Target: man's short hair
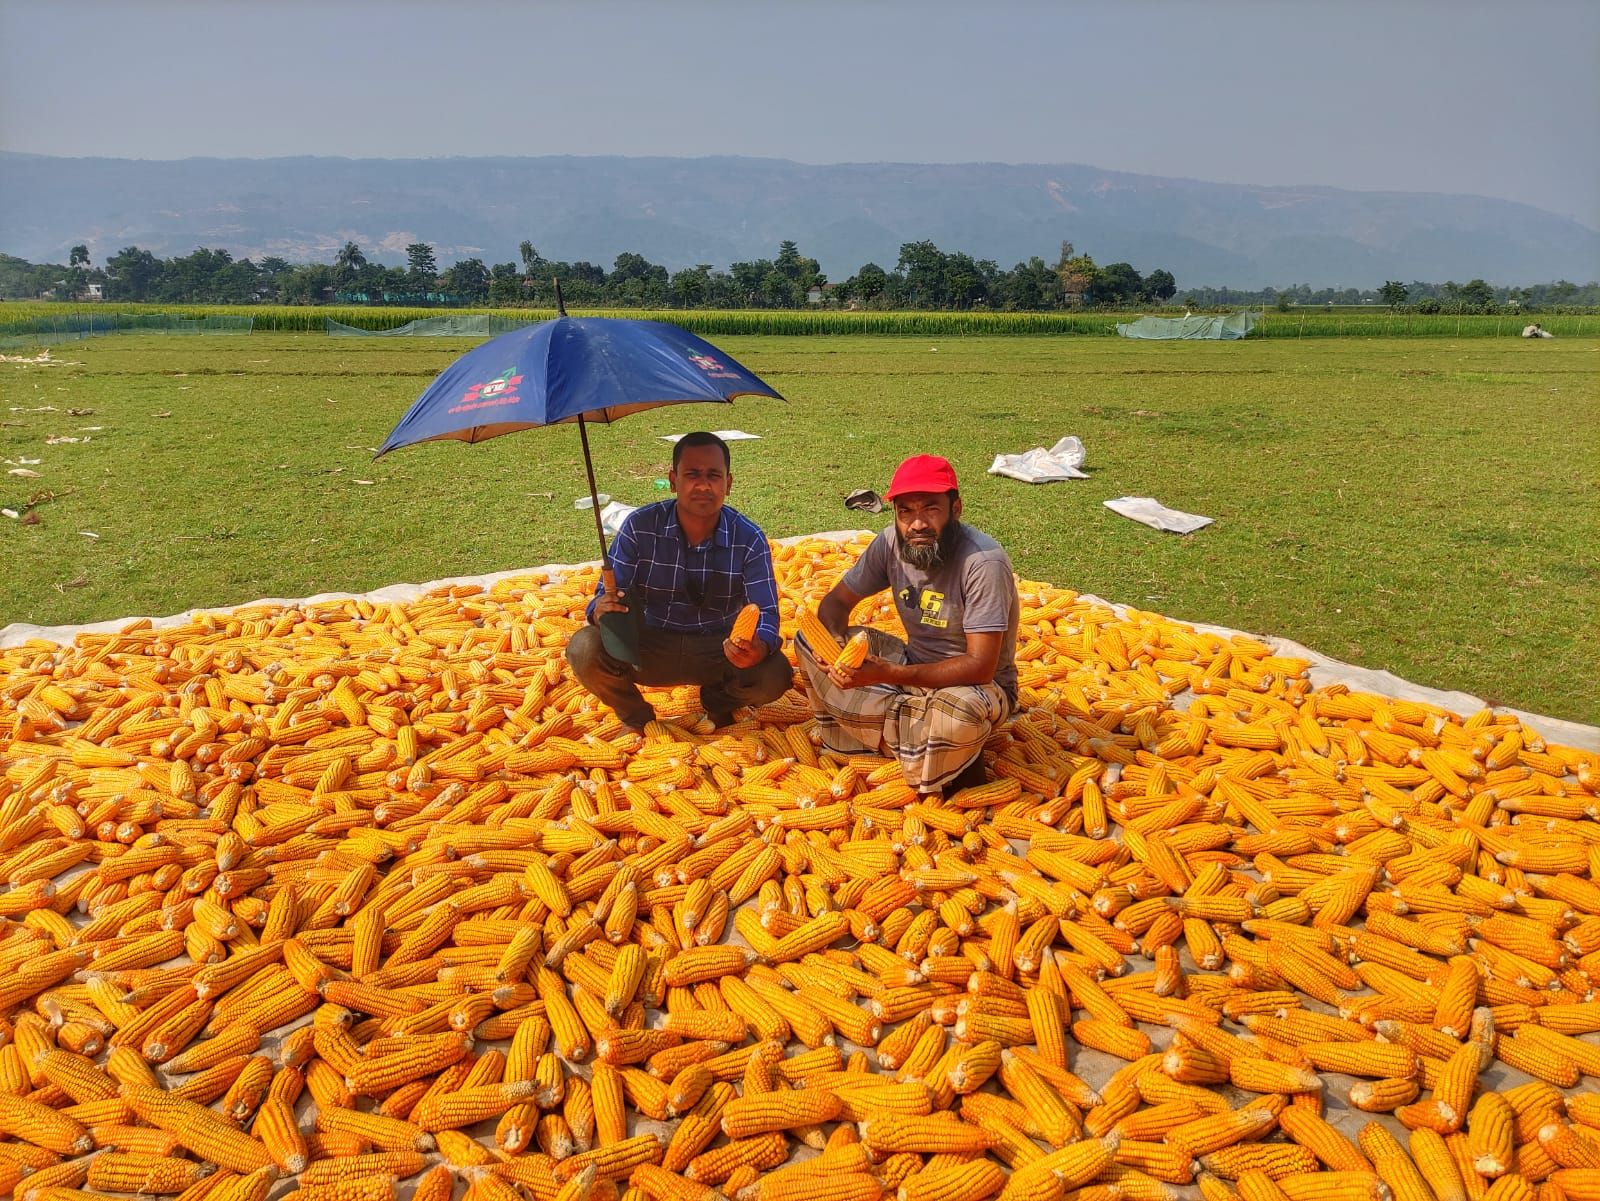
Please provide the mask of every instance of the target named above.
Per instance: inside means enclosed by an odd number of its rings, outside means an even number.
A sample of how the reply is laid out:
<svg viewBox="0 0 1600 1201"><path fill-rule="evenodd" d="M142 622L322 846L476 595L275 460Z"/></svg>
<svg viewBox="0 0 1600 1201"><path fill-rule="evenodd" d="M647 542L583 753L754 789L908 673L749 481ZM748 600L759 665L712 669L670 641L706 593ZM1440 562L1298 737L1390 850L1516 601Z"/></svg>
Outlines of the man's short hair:
<svg viewBox="0 0 1600 1201"><path fill-rule="evenodd" d="M731 472L731 452L726 442L715 434L707 431L698 431L684 435L674 444L671 464L674 471L678 468L682 453L686 449L705 446L714 446L720 448L726 469Z"/></svg>

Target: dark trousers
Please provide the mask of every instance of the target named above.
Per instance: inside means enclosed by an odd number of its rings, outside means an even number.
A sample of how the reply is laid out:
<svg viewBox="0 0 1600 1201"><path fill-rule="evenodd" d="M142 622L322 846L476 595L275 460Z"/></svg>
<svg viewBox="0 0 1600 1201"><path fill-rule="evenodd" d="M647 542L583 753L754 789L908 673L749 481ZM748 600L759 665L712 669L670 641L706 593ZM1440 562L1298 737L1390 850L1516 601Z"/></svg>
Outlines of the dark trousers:
<svg viewBox="0 0 1600 1201"><path fill-rule="evenodd" d="M640 664L636 667L613 658L603 649L599 628L589 625L575 633L567 645L566 658L576 678L591 693L613 708L625 723L640 727L654 718L654 712L639 690L639 684L656 687L699 685L702 704L709 715L724 719L740 706L758 706L779 699L793 684L792 668L781 651L773 651L753 668L739 669L729 662L723 652L723 633L684 634L646 627L639 631Z"/></svg>

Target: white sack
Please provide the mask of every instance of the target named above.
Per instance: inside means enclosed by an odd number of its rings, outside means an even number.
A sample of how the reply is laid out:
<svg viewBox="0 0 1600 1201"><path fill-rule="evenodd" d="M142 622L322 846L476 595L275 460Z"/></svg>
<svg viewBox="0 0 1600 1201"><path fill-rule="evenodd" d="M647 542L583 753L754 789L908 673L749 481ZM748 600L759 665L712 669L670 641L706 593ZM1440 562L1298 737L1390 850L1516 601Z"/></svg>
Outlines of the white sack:
<svg viewBox="0 0 1600 1201"><path fill-rule="evenodd" d="M1090 478L1080 469L1086 458L1086 448L1077 436L1065 436L1049 449L1037 448L1021 454L997 454L987 473L1034 484Z"/></svg>
<svg viewBox="0 0 1600 1201"><path fill-rule="evenodd" d="M636 510L637 506L630 506L618 501L611 501L601 511L601 523L605 533L611 536L616 536L620 531L623 521Z"/></svg>

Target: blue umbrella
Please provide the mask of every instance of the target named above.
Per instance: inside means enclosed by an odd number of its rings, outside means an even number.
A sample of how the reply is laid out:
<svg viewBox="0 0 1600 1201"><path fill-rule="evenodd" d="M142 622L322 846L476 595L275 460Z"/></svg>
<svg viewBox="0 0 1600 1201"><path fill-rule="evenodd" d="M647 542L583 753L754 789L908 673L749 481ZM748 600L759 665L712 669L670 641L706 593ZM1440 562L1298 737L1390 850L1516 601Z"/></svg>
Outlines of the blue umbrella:
<svg viewBox="0 0 1600 1201"><path fill-rule="evenodd" d="M610 422L639 411L670 404L700 402L727 403L744 394L783 399L776 390L707 341L676 326L660 322L609 318L567 317L557 285L558 318L498 336L460 357L435 379L402 418L373 457L416 443L440 440L477 442L508 433L566 422L578 424L607 591L615 591L586 431L587 422Z"/></svg>

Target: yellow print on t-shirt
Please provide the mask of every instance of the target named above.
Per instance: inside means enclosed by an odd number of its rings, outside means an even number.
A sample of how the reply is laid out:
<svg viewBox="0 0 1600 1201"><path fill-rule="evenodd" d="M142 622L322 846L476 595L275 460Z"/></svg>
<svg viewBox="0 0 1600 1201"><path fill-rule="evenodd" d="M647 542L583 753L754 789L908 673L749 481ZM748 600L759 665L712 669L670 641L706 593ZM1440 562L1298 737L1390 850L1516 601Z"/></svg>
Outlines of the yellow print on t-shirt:
<svg viewBox="0 0 1600 1201"><path fill-rule="evenodd" d="M937 628L946 628L949 620L940 616L944 599L944 594L932 591L925 591L921 594L919 607L921 613L920 624Z"/></svg>

